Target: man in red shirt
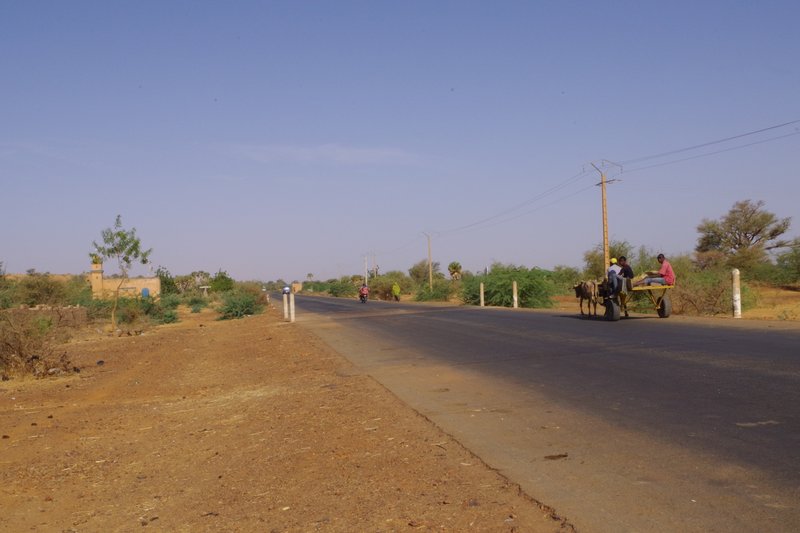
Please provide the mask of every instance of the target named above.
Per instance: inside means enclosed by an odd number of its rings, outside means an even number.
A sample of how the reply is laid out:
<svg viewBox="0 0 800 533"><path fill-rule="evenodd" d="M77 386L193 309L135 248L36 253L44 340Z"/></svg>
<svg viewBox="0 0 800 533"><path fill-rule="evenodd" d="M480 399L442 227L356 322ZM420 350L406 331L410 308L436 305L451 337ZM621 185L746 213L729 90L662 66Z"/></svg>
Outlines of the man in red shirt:
<svg viewBox="0 0 800 533"><path fill-rule="evenodd" d="M661 266L656 277L651 277L645 278L644 283L649 286L653 284L664 285L675 285L675 275L670 263L666 260L664 255L660 253L657 257L657 259Z"/></svg>

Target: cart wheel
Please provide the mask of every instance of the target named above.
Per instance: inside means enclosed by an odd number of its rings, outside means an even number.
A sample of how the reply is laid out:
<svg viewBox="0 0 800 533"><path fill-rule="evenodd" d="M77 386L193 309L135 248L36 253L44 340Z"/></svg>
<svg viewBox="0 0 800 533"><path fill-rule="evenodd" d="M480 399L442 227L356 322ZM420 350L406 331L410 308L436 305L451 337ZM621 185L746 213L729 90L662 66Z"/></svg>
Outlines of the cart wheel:
<svg viewBox="0 0 800 533"><path fill-rule="evenodd" d="M615 300L611 299L607 299L604 303L605 307L605 311L604 316L606 320L611 321L620 321L620 306Z"/></svg>
<svg viewBox="0 0 800 533"><path fill-rule="evenodd" d="M657 310L658 316L662 318L666 318L670 316L672 309L671 301L668 295L665 294L662 298Z"/></svg>

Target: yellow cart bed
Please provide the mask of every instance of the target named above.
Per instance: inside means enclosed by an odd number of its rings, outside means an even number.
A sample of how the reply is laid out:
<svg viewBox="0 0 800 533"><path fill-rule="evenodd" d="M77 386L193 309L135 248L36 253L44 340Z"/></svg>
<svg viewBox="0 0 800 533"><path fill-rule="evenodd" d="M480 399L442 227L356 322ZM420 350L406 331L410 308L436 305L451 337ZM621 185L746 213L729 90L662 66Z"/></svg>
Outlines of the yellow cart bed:
<svg viewBox="0 0 800 533"><path fill-rule="evenodd" d="M600 294L603 298L603 304L605 308L604 316L606 320L615 321L620 320L622 312L626 316L628 316L627 305L636 299L647 297L660 318L666 318L671 315L672 307L669 292L675 285L654 285L644 285L632 287L612 297L607 297L608 291L605 286L601 287Z"/></svg>

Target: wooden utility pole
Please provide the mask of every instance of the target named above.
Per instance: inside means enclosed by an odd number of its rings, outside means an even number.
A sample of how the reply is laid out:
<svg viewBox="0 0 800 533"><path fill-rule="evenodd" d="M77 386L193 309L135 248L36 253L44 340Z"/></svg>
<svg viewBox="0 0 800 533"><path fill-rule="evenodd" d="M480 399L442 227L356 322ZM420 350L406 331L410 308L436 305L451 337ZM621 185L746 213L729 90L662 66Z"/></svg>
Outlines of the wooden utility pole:
<svg viewBox="0 0 800 533"><path fill-rule="evenodd" d="M607 207L606 194L606 177L604 172L593 163L590 164L601 174L601 180L600 184L601 188L602 208L603 241L603 253L604 261L603 265L604 277L607 281L607 270L609 265L610 259L608 235Z"/></svg>

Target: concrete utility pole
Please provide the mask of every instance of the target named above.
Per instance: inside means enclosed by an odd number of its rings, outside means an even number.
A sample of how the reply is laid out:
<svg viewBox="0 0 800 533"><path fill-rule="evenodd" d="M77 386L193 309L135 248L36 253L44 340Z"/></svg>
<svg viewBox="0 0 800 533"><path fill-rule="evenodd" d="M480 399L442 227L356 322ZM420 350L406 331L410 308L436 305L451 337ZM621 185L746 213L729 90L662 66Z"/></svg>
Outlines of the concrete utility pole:
<svg viewBox="0 0 800 533"><path fill-rule="evenodd" d="M603 238L604 278L607 282L607 270L609 266L610 260L608 228L606 189L606 184L616 181L616 180L607 181L605 173L598 166L593 163L590 164L601 174L601 182L598 184L601 188L602 210ZM616 166L620 166L605 160L603 160L603 163L609 163Z"/></svg>
<svg viewBox="0 0 800 533"><path fill-rule="evenodd" d="M423 231L424 236L426 234L428 245L428 259L429 281L429 288L432 292L432 278L433 280L432 271L432 263L431 240L431 236Z"/></svg>
<svg viewBox="0 0 800 533"><path fill-rule="evenodd" d="M608 236L607 207L606 194L606 177L604 172L593 163L590 164L600 173L601 177L600 188L601 186L602 210L603 244L603 254L604 260L603 265L604 277L607 281L607 270L609 265L610 259Z"/></svg>
<svg viewBox="0 0 800 533"><path fill-rule="evenodd" d="M364 284L368 284L368 257L366 254L364 257Z"/></svg>

